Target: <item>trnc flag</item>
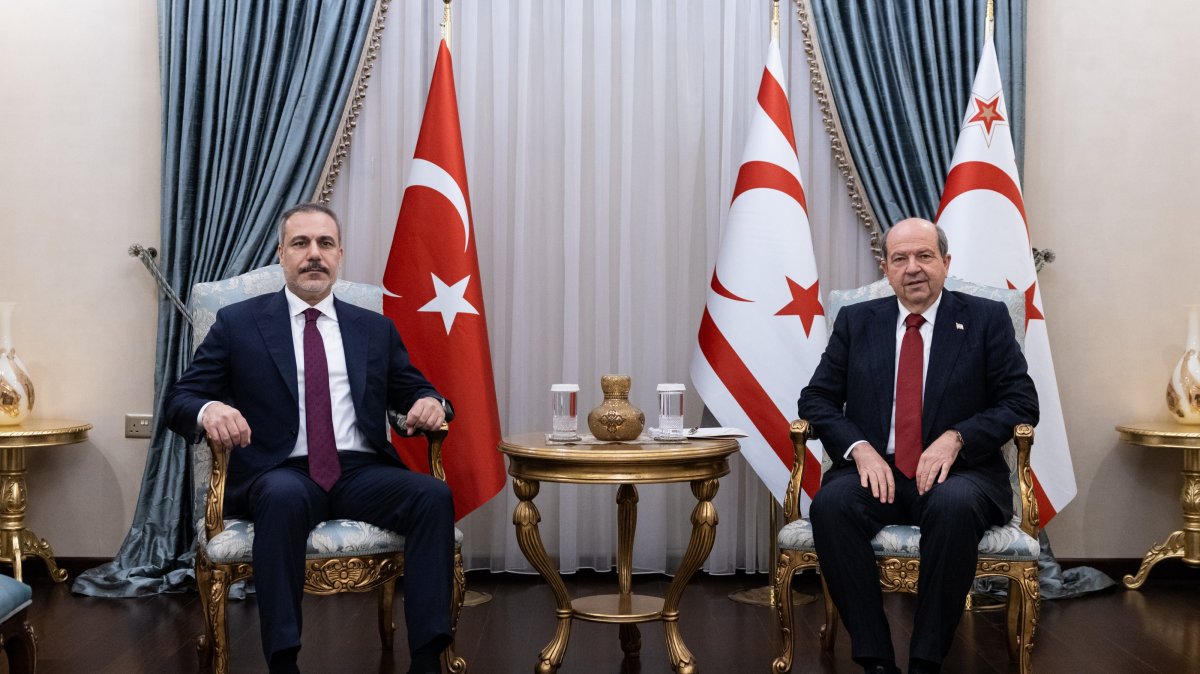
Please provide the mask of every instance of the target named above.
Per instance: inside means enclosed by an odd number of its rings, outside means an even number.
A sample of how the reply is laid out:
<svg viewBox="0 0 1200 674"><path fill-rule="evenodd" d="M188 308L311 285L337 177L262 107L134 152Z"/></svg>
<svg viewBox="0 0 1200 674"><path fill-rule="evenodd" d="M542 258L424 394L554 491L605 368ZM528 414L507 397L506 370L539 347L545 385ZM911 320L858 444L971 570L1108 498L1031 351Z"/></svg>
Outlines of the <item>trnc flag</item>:
<svg viewBox="0 0 1200 674"><path fill-rule="evenodd" d="M1077 494L1063 415L1052 359L1041 295L1034 266L1029 231L994 45L989 35L984 46L936 219L948 236L952 258L950 273L960 278L997 287L1017 289L1025 294L1026 330L1025 353L1040 401L1040 422L1036 429L1032 464L1041 524L1045 524Z"/></svg>
<svg viewBox="0 0 1200 674"><path fill-rule="evenodd" d="M465 165L450 53L444 41L440 45L414 156L408 177L383 278L385 314L395 323L416 365L452 404L456 414L444 447L444 466L454 499L456 518L461 518L493 497L503 487L505 471L497 446L501 436ZM428 472L427 444L419 438L396 439L396 447L408 467Z"/></svg>
<svg viewBox="0 0 1200 674"><path fill-rule="evenodd" d="M721 425L741 428L750 435L741 442L743 455L777 501L782 503L794 458L788 430L801 389L806 385L819 361L827 341L827 332L779 48L775 40L771 41L727 220L720 244L689 372L696 390ZM804 509L820 484L820 443L810 443L806 464Z"/></svg>

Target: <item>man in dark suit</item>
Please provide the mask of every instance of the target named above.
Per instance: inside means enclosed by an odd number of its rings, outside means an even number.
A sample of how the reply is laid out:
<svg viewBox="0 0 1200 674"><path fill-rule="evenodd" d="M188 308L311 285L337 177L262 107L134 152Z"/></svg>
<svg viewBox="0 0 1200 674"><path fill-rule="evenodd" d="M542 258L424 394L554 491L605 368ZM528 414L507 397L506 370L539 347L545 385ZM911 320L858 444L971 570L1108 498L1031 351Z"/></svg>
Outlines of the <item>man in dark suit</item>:
<svg viewBox="0 0 1200 674"><path fill-rule="evenodd" d="M255 522L253 561L264 652L271 672L296 672L300 644L305 550L308 534L318 522L341 517L364 521L406 536L405 612L414 673L440 672L439 657L451 640L451 600L454 528L453 504L448 487L438 479L405 469L387 436L386 411L392 409L407 413L407 433L440 428L450 407L411 362L394 324L382 315L338 300L331 292L343 256L336 214L319 204L303 204L288 210L280 219L278 255L287 286L281 291L249 299L222 309L188 369L167 396L163 411L171 428L190 440L204 433L230 454L225 512Z"/></svg>
<svg viewBox="0 0 1200 674"><path fill-rule="evenodd" d="M1038 422L1038 397L1003 304L943 289L950 262L946 235L931 222L913 218L897 223L886 236L882 268L897 296L847 306L838 314L826 352L798 402L800 416L810 421L833 463L811 505L810 516L822 573L852 641L852 658L868 672L898 672L870 540L887 524L915 524L921 527L921 568L908 672L936 672L950 647L974 574L978 543L988 528L1006 522L1013 515L1009 470L1000 450L1017 424Z"/></svg>

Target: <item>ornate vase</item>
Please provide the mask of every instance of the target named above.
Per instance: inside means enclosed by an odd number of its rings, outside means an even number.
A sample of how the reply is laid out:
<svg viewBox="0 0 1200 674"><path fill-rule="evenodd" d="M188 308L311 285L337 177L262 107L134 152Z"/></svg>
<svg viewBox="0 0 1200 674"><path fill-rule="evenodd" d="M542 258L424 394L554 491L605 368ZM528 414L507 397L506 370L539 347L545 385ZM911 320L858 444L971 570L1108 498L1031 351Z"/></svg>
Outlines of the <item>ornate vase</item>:
<svg viewBox="0 0 1200 674"><path fill-rule="evenodd" d="M20 423L29 416L34 404L34 387L27 370L15 351L12 344L11 319L15 303L11 302L0 302L0 426L15 425Z"/></svg>
<svg viewBox="0 0 1200 674"><path fill-rule="evenodd" d="M631 404L628 399L632 379L627 375L602 375L601 386L604 396L603 402L588 414L588 426L593 435L599 440L614 441L626 441L636 439L644 428L645 416L643 412Z"/></svg>
<svg viewBox="0 0 1200 674"><path fill-rule="evenodd" d="M1197 305L1190 305L1188 313L1188 332L1184 353L1176 365L1172 370L1166 393L1167 405L1172 415L1178 422L1186 424L1200 424L1200 316Z"/></svg>

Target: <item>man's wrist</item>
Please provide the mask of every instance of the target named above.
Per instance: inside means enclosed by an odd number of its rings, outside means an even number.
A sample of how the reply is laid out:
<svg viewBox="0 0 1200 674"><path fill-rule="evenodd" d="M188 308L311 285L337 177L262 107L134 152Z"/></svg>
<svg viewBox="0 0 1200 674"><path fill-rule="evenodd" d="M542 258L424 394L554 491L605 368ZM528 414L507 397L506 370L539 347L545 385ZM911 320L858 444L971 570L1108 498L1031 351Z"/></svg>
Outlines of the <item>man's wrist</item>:
<svg viewBox="0 0 1200 674"><path fill-rule="evenodd" d="M957 448L960 452L965 446L965 442L960 432L956 429L951 428L946 432L953 435L957 442Z"/></svg>

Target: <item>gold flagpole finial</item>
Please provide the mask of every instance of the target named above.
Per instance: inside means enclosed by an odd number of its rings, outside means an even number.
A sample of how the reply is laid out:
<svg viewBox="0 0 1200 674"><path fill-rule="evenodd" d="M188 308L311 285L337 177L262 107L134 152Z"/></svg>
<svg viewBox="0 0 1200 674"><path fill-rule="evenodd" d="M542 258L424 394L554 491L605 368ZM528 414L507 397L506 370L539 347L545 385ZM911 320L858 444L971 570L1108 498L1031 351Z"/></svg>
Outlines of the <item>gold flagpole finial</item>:
<svg viewBox="0 0 1200 674"><path fill-rule="evenodd" d="M771 37L773 41L778 41L779 37L780 22L779 7L779 0L772 0L771 21Z"/></svg>
<svg viewBox="0 0 1200 674"><path fill-rule="evenodd" d="M446 45L449 51L451 47L451 36L452 32L451 27L451 0L443 0L444 4L443 21L441 25L442 29L442 38Z"/></svg>
<svg viewBox="0 0 1200 674"><path fill-rule="evenodd" d="M994 31L994 0L988 0L986 8L985 39L990 42L993 39Z"/></svg>

